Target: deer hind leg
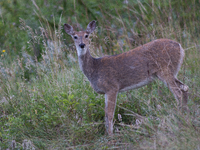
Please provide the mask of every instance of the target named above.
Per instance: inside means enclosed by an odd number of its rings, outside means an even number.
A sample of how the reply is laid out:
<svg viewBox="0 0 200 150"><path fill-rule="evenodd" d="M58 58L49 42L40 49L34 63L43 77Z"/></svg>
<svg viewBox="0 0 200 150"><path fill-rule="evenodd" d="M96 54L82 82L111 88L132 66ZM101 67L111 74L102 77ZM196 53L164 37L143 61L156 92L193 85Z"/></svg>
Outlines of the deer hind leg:
<svg viewBox="0 0 200 150"><path fill-rule="evenodd" d="M188 111L189 109L187 105L188 97L188 93L189 87L181 82L181 81L175 78L175 81L180 88L182 92L183 96L182 101L182 107Z"/></svg>
<svg viewBox="0 0 200 150"><path fill-rule="evenodd" d="M187 90L188 92L188 86L184 84L173 76L168 74L167 76L162 75L158 75L158 78L162 81L168 86L170 90L173 94L177 102L177 104L179 108L183 108L188 110L187 103L187 99L188 95Z"/></svg>
<svg viewBox="0 0 200 150"><path fill-rule="evenodd" d="M188 86L184 84L179 80L175 78L175 81L179 87L180 87L182 91L187 92L189 88Z"/></svg>
<svg viewBox="0 0 200 150"><path fill-rule="evenodd" d="M110 134L110 137L113 133L113 121L115 109L116 105L117 93L116 91L112 91L105 94L105 122L106 130L109 136Z"/></svg>
<svg viewBox="0 0 200 150"><path fill-rule="evenodd" d="M176 80L170 80L172 81L168 81L167 84L169 88L175 97L177 102L178 107L181 108L182 106L182 91L181 90L177 85L175 81Z"/></svg>

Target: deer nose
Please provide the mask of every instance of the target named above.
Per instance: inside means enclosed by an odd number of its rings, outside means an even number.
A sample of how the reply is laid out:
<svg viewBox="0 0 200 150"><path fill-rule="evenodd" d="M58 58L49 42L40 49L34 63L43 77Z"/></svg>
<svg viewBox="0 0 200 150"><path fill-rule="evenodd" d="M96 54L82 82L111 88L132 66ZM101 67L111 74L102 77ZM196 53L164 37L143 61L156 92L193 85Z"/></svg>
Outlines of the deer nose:
<svg viewBox="0 0 200 150"><path fill-rule="evenodd" d="M78 45L82 48L86 47L85 46L85 45L86 44L82 43Z"/></svg>

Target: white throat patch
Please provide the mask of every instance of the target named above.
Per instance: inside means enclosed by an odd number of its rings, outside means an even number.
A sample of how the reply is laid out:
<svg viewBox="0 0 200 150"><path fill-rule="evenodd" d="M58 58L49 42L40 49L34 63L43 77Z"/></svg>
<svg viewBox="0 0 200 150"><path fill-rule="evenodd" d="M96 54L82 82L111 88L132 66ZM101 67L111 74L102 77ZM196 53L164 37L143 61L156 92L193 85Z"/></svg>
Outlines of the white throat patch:
<svg viewBox="0 0 200 150"><path fill-rule="evenodd" d="M86 52L86 47L84 48L80 48L80 46L78 45L76 45L76 48L78 56L84 55Z"/></svg>

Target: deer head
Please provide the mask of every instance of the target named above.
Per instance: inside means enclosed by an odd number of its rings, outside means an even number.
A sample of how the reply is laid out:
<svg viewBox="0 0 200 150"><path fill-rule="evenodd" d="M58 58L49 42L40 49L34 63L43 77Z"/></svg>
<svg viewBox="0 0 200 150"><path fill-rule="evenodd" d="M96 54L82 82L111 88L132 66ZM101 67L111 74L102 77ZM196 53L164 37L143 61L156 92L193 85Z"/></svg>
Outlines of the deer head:
<svg viewBox="0 0 200 150"><path fill-rule="evenodd" d="M78 31L80 32L74 31L74 30L72 26L68 24L64 24L64 29L67 34L71 35L74 41L78 55L79 56L84 55L89 47L89 37L91 33L95 30L96 26L96 21L91 21L88 25L86 30L84 31Z"/></svg>

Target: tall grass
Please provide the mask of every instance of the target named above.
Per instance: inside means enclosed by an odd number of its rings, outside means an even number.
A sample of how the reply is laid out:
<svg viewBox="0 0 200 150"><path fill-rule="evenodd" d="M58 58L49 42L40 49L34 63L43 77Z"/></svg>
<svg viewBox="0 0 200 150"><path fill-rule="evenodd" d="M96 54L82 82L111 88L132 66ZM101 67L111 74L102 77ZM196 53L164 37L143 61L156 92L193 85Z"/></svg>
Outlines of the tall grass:
<svg viewBox="0 0 200 150"><path fill-rule="evenodd" d="M115 123L114 127L115 133L113 137L109 137L105 135L104 119L104 97L94 92L86 78L79 69L76 53L72 41L65 35L63 35L62 24L67 22L63 16L54 19L52 27L39 6L39 2L32 1L36 13L40 22L40 26L35 30L22 19L20 19L20 29L27 33L28 38L26 47L21 49L21 54L17 56L12 55L6 51L1 50L0 71L0 149L21 149L200 149L200 114L199 103L200 95L199 91L200 83L200 62L198 61L200 57L199 18L197 11L199 7L199 2L194 0L190 3L186 2L179 6L178 2L166 1L162 2L156 1L141 1L125 3L120 3L124 7L117 7L111 11L104 9L100 1L98 7L100 16L95 16L99 23L99 27L92 36L91 47L92 54L96 57L111 54L121 53L137 46L158 38L169 38L180 42L186 51L186 55L178 78L190 87L188 105L191 113L180 113L176 108L176 103L173 96L169 91L162 83L158 81L142 88L119 94L115 115ZM97 7L91 7L90 11L92 15ZM69 23L76 24L76 21L68 19ZM85 7L92 6L92 3L86 3ZM74 8L79 6L79 4L73 3ZM80 16L76 13L75 20Z"/></svg>

